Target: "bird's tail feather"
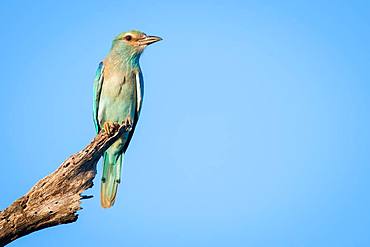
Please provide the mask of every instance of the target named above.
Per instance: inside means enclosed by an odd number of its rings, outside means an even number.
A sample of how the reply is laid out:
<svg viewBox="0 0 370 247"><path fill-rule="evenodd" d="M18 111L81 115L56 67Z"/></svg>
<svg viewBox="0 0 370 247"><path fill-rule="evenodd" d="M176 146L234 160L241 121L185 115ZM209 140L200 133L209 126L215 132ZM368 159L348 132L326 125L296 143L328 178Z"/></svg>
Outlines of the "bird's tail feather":
<svg viewBox="0 0 370 247"><path fill-rule="evenodd" d="M101 206L104 208L109 208L114 204L121 175L122 159L123 154L115 155L105 151L103 162L103 173L101 185Z"/></svg>

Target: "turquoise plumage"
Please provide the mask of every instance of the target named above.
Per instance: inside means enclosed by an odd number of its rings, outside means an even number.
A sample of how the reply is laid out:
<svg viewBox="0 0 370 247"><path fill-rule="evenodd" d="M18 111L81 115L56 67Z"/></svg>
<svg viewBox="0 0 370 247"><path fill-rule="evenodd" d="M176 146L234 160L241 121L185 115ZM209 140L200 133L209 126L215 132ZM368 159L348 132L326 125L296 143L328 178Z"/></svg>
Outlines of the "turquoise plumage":
<svg viewBox="0 0 370 247"><path fill-rule="evenodd" d="M131 31L122 33L115 38L110 51L104 61L99 64L94 82L93 116L95 128L97 133L103 129L108 132L111 125L115 123L124 124L131 126L130 131L123 134L103 155L103 172L101 186L101 204L103 208L109 208L114 204L118 186L120 182L122 164L123 158L131 139L139 117L142 104L144 89L143 78L139 63L139 58L146 46L162 39L155 36L149 36L139 31L133 30Z"/></svg>

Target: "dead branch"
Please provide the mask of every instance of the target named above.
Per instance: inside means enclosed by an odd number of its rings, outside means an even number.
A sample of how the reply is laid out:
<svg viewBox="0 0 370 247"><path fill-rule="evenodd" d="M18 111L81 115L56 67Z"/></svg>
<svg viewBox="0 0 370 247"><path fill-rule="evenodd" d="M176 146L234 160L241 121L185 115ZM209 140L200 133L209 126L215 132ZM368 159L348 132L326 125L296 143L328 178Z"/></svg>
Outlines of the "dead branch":
<svg viewBox="0 0 370 247"><path fill-rule="evenodd" d="M61 164L56 171L40 180L23 196L15 201L7 208L0 212L0 246L6 245L16 239L31 233L48 227L75 222L78 217L77 211L81 209L80 204L82 199L88 199L92 196L82 196L81 193L93 186L93 180L96 174L96 164L104 152L122 133L126 131L126 126L112 126L110 135L104 132L100 132L92 141L89 145L79 152L71 156Z"/></svg>

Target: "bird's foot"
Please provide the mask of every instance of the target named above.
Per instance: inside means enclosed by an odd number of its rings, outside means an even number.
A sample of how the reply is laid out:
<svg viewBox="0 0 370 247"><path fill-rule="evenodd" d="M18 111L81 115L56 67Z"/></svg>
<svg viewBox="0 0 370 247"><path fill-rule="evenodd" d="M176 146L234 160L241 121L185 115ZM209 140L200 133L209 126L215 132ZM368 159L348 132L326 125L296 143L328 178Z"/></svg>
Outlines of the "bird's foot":
<svg viewBox="0 0 370 247"><path fill-rule="evenodd" d="M125 127L125 128L127 132L130 132L131 131L133 126L133 122L131 118L132 117L128 117L121 123L126 126Z"/></svg>
<svg viewBox="0 0 370 247"><path fill-rule="evenodd" d="M104 123L103 127L104 131L109 135L107 136L111 136L115 130L119 128L119 124L111 121L108 121Z"/></svg>

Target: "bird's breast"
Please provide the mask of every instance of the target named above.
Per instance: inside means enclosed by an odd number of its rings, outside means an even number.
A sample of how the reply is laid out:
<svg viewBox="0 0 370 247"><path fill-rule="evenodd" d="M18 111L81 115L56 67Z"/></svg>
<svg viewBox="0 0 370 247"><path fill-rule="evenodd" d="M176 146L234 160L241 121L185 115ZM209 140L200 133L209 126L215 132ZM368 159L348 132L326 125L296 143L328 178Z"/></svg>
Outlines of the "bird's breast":
<svg viewBox="0 0 370 247"><path fill-rule="evenodd" d="M99 105L99 119L102 120L122 121L129 115L133 115L136 104L136 94L135 79L130 74L117 73L111 74L106 78L104 78Z"/></svg>
<svg viewBox="0 0 370 247"><path fill-rule="evenodd" d="M104 80L102 91L103 90L105 90L106 96L113 97L118 97L118 96L124 92L122 92L125 86L125 84L130 83L127 81L127 77L125 75L121 75L117 74L119 75L112 75Z"/></svg>

